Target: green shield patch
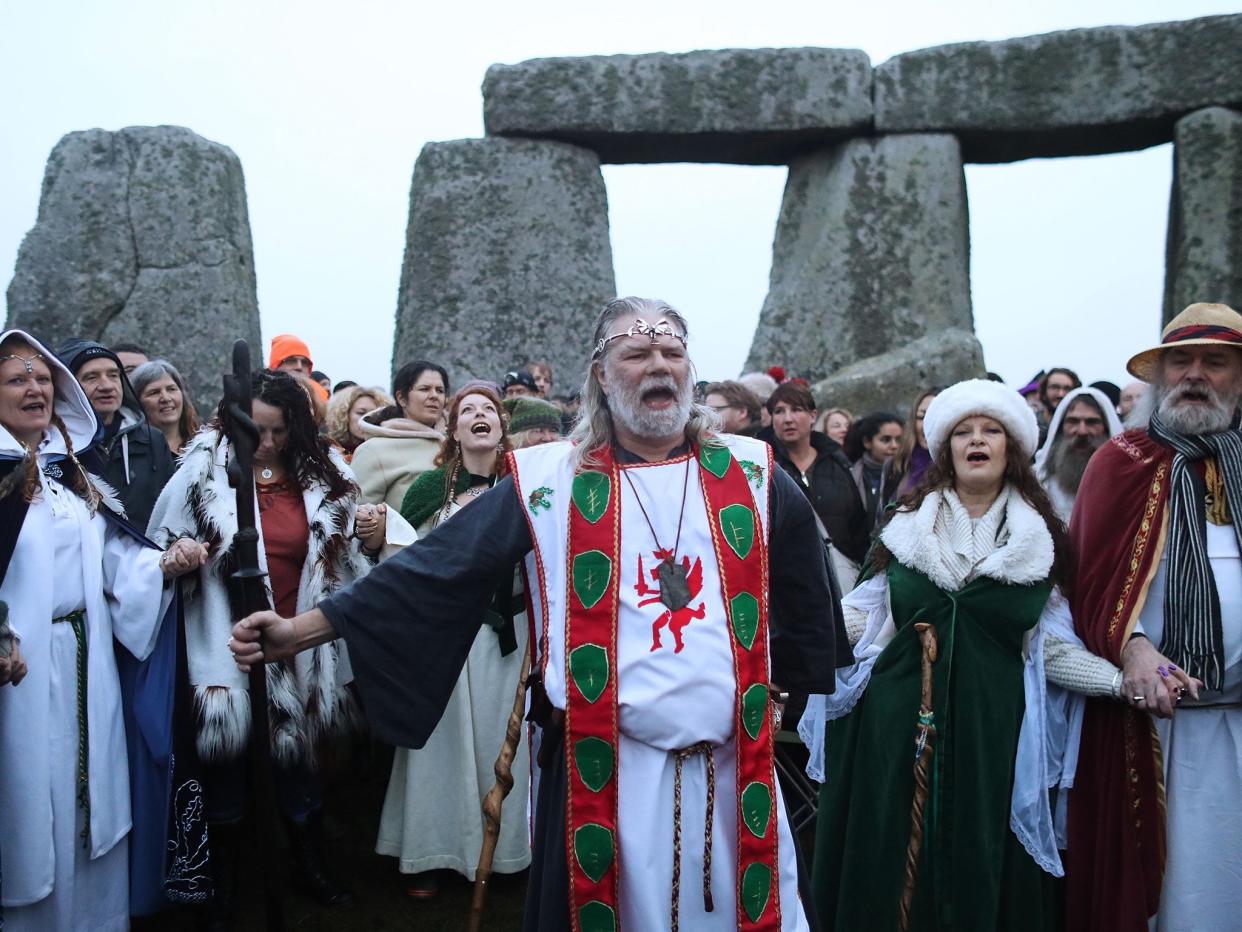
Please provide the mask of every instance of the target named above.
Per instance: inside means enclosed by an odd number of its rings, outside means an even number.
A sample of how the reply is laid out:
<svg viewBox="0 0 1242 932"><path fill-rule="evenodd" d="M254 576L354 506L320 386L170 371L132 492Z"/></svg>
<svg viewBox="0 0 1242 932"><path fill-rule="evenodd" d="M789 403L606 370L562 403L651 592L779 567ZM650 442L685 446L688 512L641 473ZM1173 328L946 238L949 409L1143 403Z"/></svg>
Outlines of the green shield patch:
<svg viewBox="0 0 1242 932"><path fill-rule="evenodd" d="M772 872L768 866L754 861L747 867L743 874L741 894L745 911L751 922L757 922L763 914L767 906L771 890Z"/></svg>
<svg viewBox="0 0 1242 932"><path fill-rule="evenodd" d="M573 502L583 516L592 524L597 523L607 510L611 492L611 481L609 476L599 471L590 470L579 473L573 480L571 493Z"/></svg>
<svg viewBox="0 0 1242 932"><path fill-rule="evenodd" d="M721 531L726 542L740 559L746 559L753 547L755 530L754 514L751 508L741 504L733 504L721 509L719 516Z"/></svg>
<svg viewBox="0 0 1242 932"><path fill-rule="evenodd" d="M741 592L730 600L730 618L733 630L740 643L749 651L753 645L757 632L759 617L759 603L755 596L747 592Z"/></svg>
<svg viewBox="0 0 1242 932"><path fill-rule="evenodd" d="M757 683L752 685L744 692L742 703L742 719L743 727L752 739L757 739L761 730L764 717L767 713L768 705L768 690L765 685Z"/></svg>
<svg viewBox="0 0 1242 932"><path fill-rule="evenodd" d="M575 594L585 609L592 609L607 592L611 576L612 562L606 554L596 549L577 554L572 560L572 586Z"/></svg>
<svg viewBox="0 0 1242 932"><path fill-rule="evenodd" d="M731 452L727 447L703 445L700 449L699 459L704 468L717 477L722 479L728 470L731 459Z"/></svg>
<svg viewBox="0 0 1242 932"><path fill-rule="evenodd" d="M571 676L575 685L588 702L593 703L600 697L607 685L609 674L608 652L602 646L594 644L584 644L570 652L569 663Z"/></svg>
<svg viewBox="0 0 1242 932"><path fill-rule="evenodd" d="M612 777L614 765L614 752L609 743L597 737L587 737L576 741L573 751L576 768L583 783L593 792L599 792Z"/></svg>
<svg viewBox="0 0 1242 932"><path fill-rule="evenodd" d="M609 829L596 823L587 823L576 830L574 834L574 848L575 856L584 873L594 882L599 882L612 863L614 855L613 834Z"/></svg>
<svg viewBox="0 0 1242 932"><path fill-rule="evenodd" d="M772 800L770 788L759 782L752 782L744 790L741 797L741 811L743 820L748 828L756 837L761 838L765 836L769 824Z"/></svg>
<svg viewBox="0 0 1242 932"><path fill-rule="evenodd" d="M579 911L579 926L582 932L615 932L616 926L616 919L614 910L602 902L596 900L586 903Z"/></svg>

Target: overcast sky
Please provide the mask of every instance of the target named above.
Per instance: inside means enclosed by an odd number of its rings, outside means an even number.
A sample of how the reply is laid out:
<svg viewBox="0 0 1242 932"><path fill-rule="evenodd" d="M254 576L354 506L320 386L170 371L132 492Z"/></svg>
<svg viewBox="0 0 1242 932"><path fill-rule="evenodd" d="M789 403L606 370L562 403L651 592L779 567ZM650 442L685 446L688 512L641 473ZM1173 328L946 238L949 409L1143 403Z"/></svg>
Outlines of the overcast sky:
<svg viewBox="0 0 1242 932"><path fill-rule="evenodd" d="M488 64L536 57L742 47L816 46L862 48L876 64L903 51L955 41L1004 38L1074 27L1153 22L1236 11L1208 0L1049 0L1033 5L983 0L885 3L623 2L335 2L41 2L0 0L0 270L7 285L21 239L35 220L44 163L56 141L68 131L168 123L185 126L236 151L245 170L264 338L294 330L310 342L317 366L334 377L387 384L412 166L424 142L482 135L481 82ZM1070 365L1086 379L1125 380L1124 359L1158 338L1172 147L1163 146L1127 155L968 167L975 321L989 367L1016 384L1048 365ZM693 353L703 378L734 376L743 363L767 288L773 233L786 173L783 168L668 165L605 167L618 291L664 297L686 312L696 333Z"/></svg>

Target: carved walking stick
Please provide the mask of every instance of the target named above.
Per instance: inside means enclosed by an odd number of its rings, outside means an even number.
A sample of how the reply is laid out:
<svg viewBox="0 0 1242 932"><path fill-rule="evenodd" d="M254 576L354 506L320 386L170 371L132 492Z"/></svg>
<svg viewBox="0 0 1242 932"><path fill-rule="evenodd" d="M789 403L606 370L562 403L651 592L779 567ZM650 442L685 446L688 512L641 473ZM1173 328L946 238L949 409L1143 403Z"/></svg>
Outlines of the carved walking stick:
<svg viewBox="0 0 1242 932"><path fill-rule="evenodd" d="M232 429L226 434L231 449L227 469L229 483L236 491L237 525L235 540L238 569L232 576L238 592L240 617L269 608L258 556L259 533L255 522L253 458L259 444L259 430L252 418L250 350L245 340L237 340L233 347L233 372L224 376L225 399ZM252 779L251 802L263 881L267 930L278 932L284 928L281 886L275 864L274 793L267 694L266 664L251 667L248 679L251 714L249 747Z"/></svg>
<svg viewBox="0 0 1242 932"><path fill-rule="evenodd" d="M899 931L906 932L910 928L912 903L918 876L918 864L923 838L924 807L929 793L928 773L936 730L932 705L933 699L933 666L937 658L938 646L934 627L927 623L916 623L914 626L922 646L921 671L921 703L915 737L914 790L911 815L911 827L906 859L905 878L899 909Z"/></svg>
<svg viewBox="0 0 1242 932"><path fill-rule="evenodd" d="M528 640L522 663L512 710L507 723L505 738L494 766L496 781L483 800L482 809L486 824L475 880L468 932L480 932L485 898L493 860L501 828L501 815L503 803L514 785L511 769L522 735L525 706L526 682L532 660L532 648Z"/></svg>

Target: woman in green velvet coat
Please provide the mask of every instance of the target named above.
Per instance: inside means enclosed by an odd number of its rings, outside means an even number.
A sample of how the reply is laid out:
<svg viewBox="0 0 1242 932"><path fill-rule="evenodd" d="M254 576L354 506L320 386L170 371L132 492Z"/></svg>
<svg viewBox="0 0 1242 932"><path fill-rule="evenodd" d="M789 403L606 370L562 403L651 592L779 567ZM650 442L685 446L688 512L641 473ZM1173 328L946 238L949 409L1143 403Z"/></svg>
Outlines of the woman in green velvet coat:
<svg viewBox="0 0 1242 932"><path fill-rule="evenodd" d="M813 754L809 773L823 780L814 871L818 911L826 929L877 929L1009 930L1053 928L1047 882L1062 873L1048 790L1072 784L1083 692L1106 694L1117 689L1116 669L1087 653L1076 639L1062 591L1070 585L1067 537L1029 466L1038 436L1036 420L1017 393L997 383L971 379L941 393L926 413L925 428L933 461L919 486L900 501L872 548L859 585L844 601L857 664L841 673L835 694L812 698L800 729ZM924 738L923 786L916 790L916 740ZM936 643L934 658L915 628L929 624ZM923 708L923 666L930 670L930 708Z"/></svg>

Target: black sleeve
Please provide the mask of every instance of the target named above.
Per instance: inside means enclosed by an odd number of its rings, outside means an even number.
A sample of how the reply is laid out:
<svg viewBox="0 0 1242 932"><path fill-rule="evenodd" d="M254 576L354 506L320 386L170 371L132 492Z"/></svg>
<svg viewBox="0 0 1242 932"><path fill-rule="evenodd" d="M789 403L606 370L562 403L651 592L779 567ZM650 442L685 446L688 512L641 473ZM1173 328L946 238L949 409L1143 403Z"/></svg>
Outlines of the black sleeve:
<svg viewBox="0 0 1242 932"><path fill-rule="evenodd" d="M443 713L494 592L532 547L529 529L511 478L506 478L461 512L348 587L318 604L339 636L345 639L367 719L381 739L401 747L423 747Z"/></svg>
<svg viewBox="0 0 1242 932"><path fill-rule="evenodd" d="M781 470L773 470L771 493L771 528L769 552L769 573L771 606L769 623L773 682L785 690L797 693L830 693L835 688L835 668L852 662L852 656L842 661L839 648L850 654L839 597L813 508L793 480Z"/></svg>

